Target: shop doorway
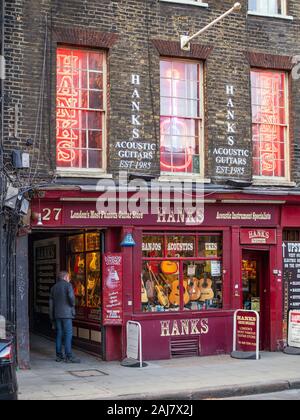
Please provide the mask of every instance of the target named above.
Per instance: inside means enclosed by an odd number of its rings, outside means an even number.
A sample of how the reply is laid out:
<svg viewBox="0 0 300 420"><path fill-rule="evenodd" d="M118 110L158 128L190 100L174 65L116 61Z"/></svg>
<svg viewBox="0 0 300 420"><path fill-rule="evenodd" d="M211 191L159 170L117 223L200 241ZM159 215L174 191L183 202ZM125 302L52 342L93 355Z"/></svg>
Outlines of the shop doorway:
<svg viewBox="0 0 300 420"><path fill-rule="evenodd" d="M73 327L73 336L74 346L101 357L104 353L103 329L101 316L102 292L102 256L104 248L104 239L102 231L69 231L52 233L42 232L32 234L30 238L30 255L29 274L31 287L30 300L30 309L31 332L48 337L54 338L55 334L51 327L49 316L49 299L51 287L56 283L58 272L63 269L70 273L76 299L76 316Z"/></svg>
<svg viewBox="0 0 300 420"><path fill-rule="evenodd" d="M269 252L265 251L243 250L242 267L243 297L243 308L247 310L254 310L259 312L261 321L260 322L260 349L264 351L270 351L270 286L269 263Z"/></svg>

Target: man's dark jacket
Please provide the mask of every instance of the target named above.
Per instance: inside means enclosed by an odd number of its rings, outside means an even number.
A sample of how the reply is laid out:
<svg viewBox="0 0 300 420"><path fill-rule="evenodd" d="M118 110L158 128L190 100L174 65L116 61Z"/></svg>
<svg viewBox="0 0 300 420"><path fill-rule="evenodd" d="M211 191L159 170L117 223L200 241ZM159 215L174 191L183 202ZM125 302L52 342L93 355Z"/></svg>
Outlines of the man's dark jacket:
<svg viewBox="0 0 300 420"><path fill-rule="evenodd" d="M50 304L49 313L51 321L58 319L75 319L75 297L73 288L71 284L63 280L59 280L56 284L51 290L50 295Z"/></svg>

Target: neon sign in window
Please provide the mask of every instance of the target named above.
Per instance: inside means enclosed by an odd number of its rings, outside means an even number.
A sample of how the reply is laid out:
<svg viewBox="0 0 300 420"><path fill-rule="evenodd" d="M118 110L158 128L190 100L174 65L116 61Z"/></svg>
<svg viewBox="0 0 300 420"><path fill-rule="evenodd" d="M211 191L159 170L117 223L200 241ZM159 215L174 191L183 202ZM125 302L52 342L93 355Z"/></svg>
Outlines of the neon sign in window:
<svg viewBox="0 0 300 420"><path fill-rule="evenodd" d="M57 168L68 169L99 169L103 168L103 146L104 124L104 54L99 52L90 51L65 48L59 48L57 52L57 112L56 116L57 130Z"/></svg>
<svg viewBox="0 0 300 420"><path fill-rule="evenodd" d="M168 173L199 174L201 169L200 166L200 146L202 115L202 106L200 98L201 88L200 83L202 75L201 65L197 63L165 59L161 61L161 118L160 122L161 128L161 171Z"/></svg>
<svg viewBox="0 0 300 420"><path fill-rule="evenodd" d="M254 70L251 73L252 97L253 148L253 157L254 175L256 176L285 178L287 175L286 171L288 132L288 107L286 79L286 73L274 71Z"/></svg>

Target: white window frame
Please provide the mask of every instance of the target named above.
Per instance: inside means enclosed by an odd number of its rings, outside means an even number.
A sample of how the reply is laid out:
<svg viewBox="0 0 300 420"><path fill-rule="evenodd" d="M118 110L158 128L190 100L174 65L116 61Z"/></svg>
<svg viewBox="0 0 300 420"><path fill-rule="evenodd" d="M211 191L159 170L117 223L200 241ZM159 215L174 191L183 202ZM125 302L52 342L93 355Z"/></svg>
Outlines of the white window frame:
<svg viewBox="0 0 300 420"><path fill-rule="evenodd" d="M202 7L207 8L209 7L208 3L205 2L201 0L160 0L160 2L173 3L181 4L186 5Z"/></svg>
<svg viewBox="0 0 300 420"><path fill-rule="evenodd" d="M182 58L161 57L160 62L164 60L178 62L188 63L192 63L200 65L201 77L199 84L200 115L199 120L200 133L199 138L199 149L200 157L199 155L200 173L188 173L172 172L160 171L160 180L163 181L187 179L195 179L200 180L204 182L210 182L210 180L204 180L205 172L205 116L204 111L205 107L204 100L204 65L203 61L180 59ZM160 118L168 116L163 116L160 111ZM161 144L161 131L160 133L160 146Z"/></svg>
<svg viewBox="0 0 300 420"><path fill-rule="evenodd" d="M274 185L276 184L281 185L283 184L288 185L292 185L291 181L290 164L290 98L289 79L289 75L287 72L281 71L285 73L285 105L287 126L286 130L285 147L285 154L284 158L285 162L285 177L273 177L261 176L253 175L254 184L260 185L264 184L269 185ZM252 103L252 99L251 101L251 132L252 130L253 124ZM261 70L263 69L252 68L251 71ZM276 73L281 72L280 70L273 70L273 72ZM252 148L253 146L253 134L252 136ZM266 70L271 72L272 70L265 69Z"/></svg>
<svg viewBox="0 0 300 420"><path fill-rule="evenodd" d="M248 15L260 16L267 17L278 18L290 20L294 20L292 16L288 16L287 11L287 1L289 0L281 0L281 5L282 13L278 13L274 14L269 12L266 12L262 10L250 10L250 0L248 0ZM264 0L266 2L270 0Z"/></svg>
<svg viewBox="0 0 300 420"><path fill-rule="evenodd" d="M64 48L72 50L84 51L88 52L101 53L103 54L103 109L98 112L102 112L102 128L103 126L102 135L102 168L75 168L61 167L57 166L57 159L56 162L56 174L61 177L71 177L108 178L112 178L112 175L107 174L107 79L107 55L105 51L93 48L84 48L68 46L62 44L57 46L56 56L57 58L57 51ZM57 94L57 86L55 82L56 89L55 94L55 99ZM56 73L57 71L57 59L56 61ZM57 138L56 140L56 148L57 146Z"/></svg>

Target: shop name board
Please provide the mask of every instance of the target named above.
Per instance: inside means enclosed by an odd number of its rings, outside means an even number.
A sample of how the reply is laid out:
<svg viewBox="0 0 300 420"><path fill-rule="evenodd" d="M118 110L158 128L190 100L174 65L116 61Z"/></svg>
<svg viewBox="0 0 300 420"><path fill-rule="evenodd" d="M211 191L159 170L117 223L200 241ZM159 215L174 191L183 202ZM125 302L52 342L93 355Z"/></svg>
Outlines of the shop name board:
<svg viewBox="0 0 300 420"><path fill-rule="evenodd" d="M267 212L260 212L262 213L252 212L245 213L230 211L232 212L221 213L223 212L218 212L217 215L217 220L225 220L223 221L230 220L239 220L243 221L247 220L256 221L268 221L272 220L272 214Z"/></svg>
<svg viewBox="0 0 300 420"><path fill-rule="evenodd" d="M142 135L144 128L144 124L142 120L142 109L141 105L142 101L141 92L141 78L139 74L131 74L131 80L132 90L130 93L130 99L131 113L130 117L131 133L130 138L122 141L117 141L115 147L119 161L119 169L124 170L149 171L151 169L156 156L157 146L155 142L146 142L142 139Z"/></svg>
<svg viewBox="0 0 300 420"><path fill-rule="evenodd" d="M225 127L226 127L227 145L223 147L214 147L213 154L216 164L216 176L224 176L228 177L233 176L238 176L237 177L246 175L246 169L249 167L250 153L249 149L244 149L236 148L238 127L236 120L235 93L235 87L232 85L226 85L226 91L227 107Z"/></svg>
<svg viewBox="0 0 300 420"><path fill-rule="evenodd" d="M122 203L116 203L114 211L97 210L97 197L95 197L93 202L77 202L75 198L73 203L72 201L46 202L41 208L39 202L33 202L32 211L35 215L41 213L43 225L46 227L78 227L87 226L95 228L99 226L119 226L123 225L124 221L131 221L132 224L138 226L154 226L158 225L183 226L198 226L202 225L211 226L229 226L236 225L238 221L246 228L247 226L253 230L258 228L262 230L276 226L280 221L278 207L257 205L255 211L251 211L251 207L244 205L224 205L221 211L219 205L207 204L205 208L195 212L194 208L186 208L181 211L175 210L173 205L168 208L158 206L152 211L151 204L147 205L143 211L137 210L131 208L121 208ZM38 219L36 217L32 223L33 228L37 226Z"/></svg>
<svg viewBox="0 0 300 420"><path fill-rule="evenodd" d="M277 237L276 230L274 229L242 229L240 234L241 240L241 244L269 244L267 245L276 244L277 242Z"/></svg>
<svg viewBox="0 0 300 420"><path fill-rule="evenodd" d="M205 335L209 333L209 324L208 319L192 319L188 320L184 320L176 321L178 320L160 321L161 327L161 337L187 336L192 335L198 336L201 335Z"/></svg>

